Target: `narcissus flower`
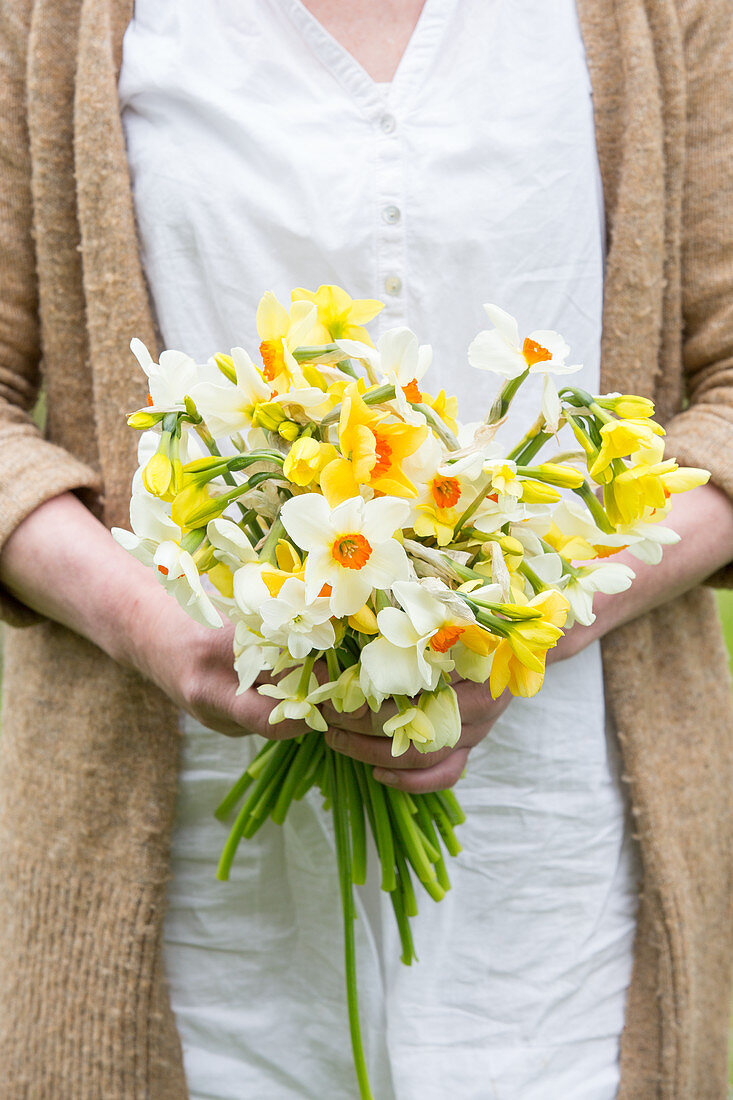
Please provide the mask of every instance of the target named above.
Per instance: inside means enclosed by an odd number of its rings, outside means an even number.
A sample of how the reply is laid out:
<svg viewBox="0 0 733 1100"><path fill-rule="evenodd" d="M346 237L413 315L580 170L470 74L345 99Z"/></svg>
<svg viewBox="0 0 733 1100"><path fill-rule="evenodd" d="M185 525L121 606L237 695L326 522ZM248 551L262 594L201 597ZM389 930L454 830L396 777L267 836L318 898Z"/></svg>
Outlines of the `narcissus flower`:
<svg viewBox="0 0 733 1100"><path fill-rule="evenodd" d="M321 473L321 486L325 495L334 503L358 494L360 485L366 485L387 495L407 497L416 496L416 488L403 471L404 459L415 453L428 436L428 429L425 425L415 426L400 422L388 423L388 413L375 411L365 404L355 384L350 384L344 394L339 424L339 442L342 456L326 466Z"/></svg>
<svg viewBox="0 0 733 1100"><path fill-rule="evenodd" d="M315 705L309 700L309 693L318 687L316 677L312 674L304 690L301 668L299 668L281 678L276 684L262 684L257 689L260 694L280 700L269 716L269 723L274 724L287 719L305 721L310 728L323 732L327 730L327 724Z"/></svg>
<svg viewBox="0 0 733 1100"><path fill-rule="evenodd" d="M650 465L642 463L626 469L603 487L604 505L609 519L615 527L632 524L639 520L648 520L657 509L664 509L670 495L688 490L707 483L710 477L709 471L696 468L679 467L672 459Z"/></svg>
<svg viewBox="0 0 733 1100"><path fill-rule="evenodd" d="M363 326L374 318L384 307L380 301L371 299L353 300L344 289L336 285L321 285L315 293L299 287L291 292L291 301L296 302L306 301L315 305L317 312L317 323L310 335L310 341L314 344L323 344L344 339L360 341L371 347L371 340L367 331Z"/></svg>
<svg viewBox="0 0 733 1100"><path fill-rule="evenodd" d="M203 369L187 354L174 350L166 350L161 353L159 363L155 362L143 342L136 338L131 341L130 348L138 362L147 376L149 395L148 405L152 411L185 411L184 399L200 378Z"/></svg>
<svg viewBox="0 0 733 1100"><path fill-rule="evenodd" d="M520 346L519 328L516 319L498 306L489 303L483 306L495 329L481 331L473 341L468 350L469 363L478 369L490 371L511 379L517 377L528 370L533 373L571 374L581 369L582 364L568 365L564 362L571 350L561 335L551 330L536 330L529 334Z"/></svg>
<svg viewBox="0 0 733 1100"><path fill-rule="evenodd" d="M320 442L308 436L304 436L294 442L286 459L283 468L286 477L295 484L304 487L318 480L320 473L327 464L338 457L338 452L333 445Z"/></svg>
<svg viewBox="0 0 733 1100"><path fill-rule="evenodd" d="M381 636L368 644L361 653L362 668L367 681L381 693L411 695L418 688L433 690L437 685L441 673L453 670L455 654L464 648L486 657L497 645L497 639L478 624L465 602L435 581L430 589L423 582L396 582L393 591L404 611L390 606L380 611L377 618ZM446 601L436 598L435 591L445 592Z"/></svg>
<svg viewBox="0 0 733 1100"><path fill-rule="evenodd" d="M590 477L597 478L615 459L637 454L642 462L654 462L658 453L658 445L655 437L664 435L664 428L649 419L624 419L611 421L602 425L600 431L602 443L597 456L589 468Z"/></svg>
<svg viewBox="0 0 733 1100"><path fill-rule="evenodd" d="M276 597L264 601L260 607L262 622L262 633L265 638L287 648L294 658L303 659L313 650L328 650L334 645L335 635L330 619L331 614L328 598L318 597L308 603L306 599L304 582L291 576L285 581Z"/></svg>
<svg viewBox="0 0 733 1100"><path fill-rule="evenodd" d="M349 356L363 361L371 367L374 377L383 382L389 382L402 388L408 400L414 402L422 402L422 394L419 388L419 383L432 361L432 347L428 345L419 345L417 336L407 327L399 327L387 331L378 341L376 349L369 345L351 340L341 340L337 341L342 350Z"/></svg>
<svg viewBox="0 0 733 1100"><path fill-rule="evenodd" d="M325 498L318 494L307 494L289 499L282 507L281 518L286 530L298 547L307 552L305 571L306 598L311 601L317 598L325 584L331 585L331 612L339 617L355 614L362 608L374 589L387 590L397 581L409 577L409 563L403 547L393 538L394 532L403 526L409 514L409 506L403 501L389 497L382 497L366 502L360 497L350 498L332 510Z"/></svg>
<svg viewBox="0 0 733 1100"><path fill-rule="evenodd" d="M171 519L164 502L144 492L133 493L130 508L130 516L133 533L120 528L112 528L111 534L119 544L145 565L153 567L158 580L193 618L204 625L219 628L222 624L220 616L204 589L192 555L181 548L182 531Z"/></svg>
<svg viewBox="0 0 733 1100"><path fill-rule="evenodd" d="M547 650L553 647L562 635L570 604L559 591L550 590L539 594L528 601L527 607L541 611L540 619L520 621L511 624L507 638L501 640L493 656L490 678L490 690L493 697L498 698L507 687L514 696L529 697L535 695L543 684Z"/></svg>
<svg viewBox="0 0 733 1100"><path fill-rule="evenodd" d="M307 301L294 301L289 313L271 292L266 292L259 303L256 318L257 330L261 340L260 351L263 362L263 377L277 392L304 385L302 373L292 352L299 347L313 343L312 335L317 321L316 306Z"/></svg>

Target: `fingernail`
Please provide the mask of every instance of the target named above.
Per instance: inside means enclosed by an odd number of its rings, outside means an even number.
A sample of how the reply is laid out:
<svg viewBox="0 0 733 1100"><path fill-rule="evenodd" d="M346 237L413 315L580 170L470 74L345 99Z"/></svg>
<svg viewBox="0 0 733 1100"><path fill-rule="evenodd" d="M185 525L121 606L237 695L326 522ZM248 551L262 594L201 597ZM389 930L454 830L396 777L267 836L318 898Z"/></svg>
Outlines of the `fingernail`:
<svg viewBox="0 0 733 1100"><path fill-rule="evenodd" d="M377 781L386 785L395 786L398 784L399 776L394 772L389 770L378 768L373 768L373 776Z"/></svg>
<svg viewBox="0 0 733 1100"><path fill-rule="evenodd" d="M344 742L344 735L340 732L334 729L329 729L326 734L326 739L329 746L333 748L337 747Z"/></svg>

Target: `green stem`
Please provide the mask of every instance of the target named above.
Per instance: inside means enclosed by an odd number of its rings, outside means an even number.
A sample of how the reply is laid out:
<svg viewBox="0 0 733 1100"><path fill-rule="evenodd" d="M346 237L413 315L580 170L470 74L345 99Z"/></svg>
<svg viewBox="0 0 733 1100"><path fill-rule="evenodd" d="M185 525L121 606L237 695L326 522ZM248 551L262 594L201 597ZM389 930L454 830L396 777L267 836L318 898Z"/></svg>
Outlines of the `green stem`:
<svg viewBox="0 0 733 1100"><path fill-rule="evenodd" d="M278 516L273 522L269 532L260 550L260 559L268 562L273 565L277 565L276 556L276 549L279 539L285 535L285 528Z"/></svg>
<svg viewBox="0 0 733 1100"><path fill-rule="evenodd" d="M402 948L401 962L409 967L413 960L418 961L414 946L408 917L405 907L405 901L402 891L398 888L390 894Z"/></svg>
<svg viewBox="0 0 733 1100"><path fill-rule="evenodd" d="M349 828L344 777L345 757L329 749L327 755L330 789L332 798L337 860L341 892L344 927L344 952L348 1013L354 1062L361 1100L373 1100L363 1048L359 1021L354 928L355 913L349 844Z"/></svg>
<svg viewBox="0 0 733 1100"><path fill-rule="evenodd" d="M479 488L477 493L473 500L460 517L454 529L454 539L463 526L474 514L478 509L485 498L488 490L491 488L493 477L493 471L479 484Z"/></svg>
<svg viewBox="0 0 733 1100"><path fill-rule="evenodd" d="M297 788L303 777L308 775L315 753L322 739L322 734L313 731L302 738L297 751L290 763L287 774L278 794L274 807L270 816L276 824L283 824Z"/></svg>
<svg viewBox="0 0 733 1100"><path fill-rule="evenodd" d="M283 755L288 756L290 747L287 741L275 742L275 748L268 757L260 775L239 812L223 849L217 870L217 879L224 881L228 880L230 870L239 843L248 825L251 813L265 791L272 778L276 774L280 767Z"/></svg>
<svg viewBox="0 0 733 1100"><path fill-rule="evenodd" d="M456 796L452 790L448 789L447 790L436 792L434 796L442 805L451 824L455 826L465 823L466 816L460 805Z"/></svg>
<svg viewBox="0 0 733 1100"><path fill-rule="evenodd" d="M325 757L325 744L322 737L316 738L316 747L308 770L302 776L296 786L293 795L293 801L300 801L310 789L317 783Z"/></svg>
<svg viewBox="0 0 733 1100"><path fill-rule="evenodd" d="M606 533L613 534L616 530L610 522L602 505L593 492L587 480L583 485L577 488L572 491L581 498L588 508L595 522L600 529Z"/></svg>
<svg viewBox="0 0 733 1100"><path fill-rule="evenodd" d="M529 372L529 367L524 372L512 379L506 382L497 397L486 421L489 424L494 424L501 420L506 414L513 398L521 385L527 379Z"/></svg>
<svg viewBox="0 0 733 1100"><path fill-rule="evenodd" d="M518 567L518 571L528 580L535 594L537 594L545 590L546 586L532 569L523 560Z"/></svg>
<svg viewBox="0 0 733 1100"><path fill-rule="evenodd" d="M398 833L406 856L428 893L437 901L441 900L445 892L438 882L434 868L426 851L422 835L415 823L400 790L387 787L386 793L396 832Z"/></svg>
<svg viewBox="0 0 733 1100"><path fill-rule="evenodd" d="M429 406L421 402L414 403L410 402L411 406L422 414L431 428L439 436L449 451L455 451L460 449L460 444L456 437L448 427L433 411Z"/></svg>
<svg viewBox="0 0 733 1100"><path fill-rule="evenodd" d="M248 768L237 781L226 796L219 805L214 812L216 818L224 823L232 810L252 783L254 779Z"/></svg>
<svg viewBox="0 0 733 1100"><path fill-rule="evenodd" d="M374 826L375 840L382 868L381 888L388 892L393 891L396 887L394 847L393 836L387 804L385 788L374 779L370 768L366 767L364 772L374 819Z"/></svg>
<svg viewBox="0 0 733 1100"><path fill-rule="evenodd" d="M355 763L347 757L343 757L343 772L347 794L352 844L352 879L355 884L362 885L366 882L367 866L366 833L364 817L364 808L355 771Z"/></svg>
<svg viewBox="0 0 733 1100"><path fill-rule="evenodd" d="M438 859L433 861L438 881L445 891L449 890L451 885L444 859L440 850L439 842L435 831L433 819L424 796L417 795L414 800L416 805L417 818L423 833L433 845L439 854Z"/></svg>

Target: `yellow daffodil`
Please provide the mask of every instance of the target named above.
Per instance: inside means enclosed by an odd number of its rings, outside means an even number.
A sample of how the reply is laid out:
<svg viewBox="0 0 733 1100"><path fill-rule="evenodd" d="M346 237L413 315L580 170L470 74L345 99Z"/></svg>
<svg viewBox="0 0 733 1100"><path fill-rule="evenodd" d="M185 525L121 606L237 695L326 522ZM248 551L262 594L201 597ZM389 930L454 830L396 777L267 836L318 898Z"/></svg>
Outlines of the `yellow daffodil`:
<svg viewBox="0 0 733 1100"><path fill-rule="evenodd" d="M261 340L260 351L264 367L262 374L264 379L275 391L280 392L294 386L306 388L302 373L292 352L299 347L314 343L313 335L317 324L316 307L309 301L294 301L289 313L272 292L266 292L259 303L256 318L257 330Z"/></svg>
<svg viewBox="0 0 733 1100"><path fill-rule="evenodd" d="M609 519L614 526L629 525L642 518L646 519L658 509L664 509L669 496L674 493L683 492L707 483L710 476L708 471L695 468L680 468L672 459L652 465L639 464L626 470L604 486L604 503Z"/></svg>
<svg viewBox="0 0 733 1100"><path fill-rule="evenodd" d="M444 389L441 389L435 398L428 393L422 390L422 399L423 403L429 406L433 411L450 429L455 435L458 431L458 423L457 419L458 407L458 399L454 396L447 397Z"/></svg>
<svg viewBox="0 0 733 1100"><path fill-rule="evenodd" d="M569 603L559 591L549 590L539 594L529 601L527 606L541 611L542 618L511 623L508 637L501 640L493 656L490 678L490 690L495 699L508 687L511 693L516 696L528 697L536 695L543 683L547 650L555 645L563 633L562 628L567 618Z"/></svg>
<svg viewBox="0 0 733 1100"><path fill-rule="evenodd" d="M371 345L372 341L363 325L372 320L383 308L383 303L372 299L353 300L341 287L334 285L321 285L315 293L299 287L292 291L291 298L294 303L307 302L314 304L317 311L317 324L311 334L311 343L316 344L325 344L341 339L349 339L361 341Z"/></svg>
<svg viewBox="0 0 733 1100"><path fill-rule="evenodd" d="M321 472L326 465L338 457L338 452L333 445L317 441L309 436L304 436L294 442L284 463L283 469L286 477L295 484L304 487L317 481Z"/></svg>
<svg viewBox="0 0 733 1100"><path fill-rule="evenodd" d="M590 477L597 478L615 459L626 457L640 452L647 455L658 454L658 447L653 437L664 435L664 429L659 425L646 419L624 419L611 421L603 425L600 430L602 444L597 456L589 469Z"/></svg>
<svg viewBox="0 0 733 1100"><path fill-rule="evenodd" d="M415 426L399 422L385 423L389 414L371 409L361 398L357 385L353 383L346 388L343 399L339 427L339 440L342 456L330 463L322 470L320 480L323 491L331 503L337 503L359 494L359 485L366 485L386 495L405 497L415 496L418 491L402 470L404 460L415 452L427 437L428 429L425 425Z"/></svg>

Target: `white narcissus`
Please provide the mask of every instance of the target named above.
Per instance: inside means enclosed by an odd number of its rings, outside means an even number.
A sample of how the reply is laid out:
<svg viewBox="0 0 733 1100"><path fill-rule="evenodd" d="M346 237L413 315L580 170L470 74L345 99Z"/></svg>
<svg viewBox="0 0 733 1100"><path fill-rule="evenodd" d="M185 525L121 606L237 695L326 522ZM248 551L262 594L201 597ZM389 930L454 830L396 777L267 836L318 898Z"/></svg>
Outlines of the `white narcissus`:
<svg viewBox="0 0 733 1100"><path fill-rule="evenodd" d="M252 629L259 632L261 625L260 609L263 603L270 598L271 594L262 577L262 570L268 566L258 562L251 562L243 565L233 573L233 597L242 620Z"/></svg>
<svg viewBox="0 0 733 1100"><path fill-rule="evenodd" d="M297 668L274 684L260 685L257 690L260 694L280 700L269 716L269 723L274 724L287 719L304 721L313 729L323 732L329 727L316 707L310 700L310 695L318 686L316 678L312 673L305 693L301 685L302 675L302 668Z"/></svg>
<svg viewBox="0 0 733 1100"><path fill-rule="evenodd" d="M495 640L477 624L473 615L463 600L434 578L427 582L398 582L392 588L404 611L389 606L378 613L377 620L381 635L363 649L361 657L363 690L368 694L368 688L384 694L413 695L418 689L435 690L442 672L448 673L454 668L454 656L465 648L485 656L494 648Z"/></svg>
<svg viewBox="0 0 733 1100"><path fill-rule="evenodd" d="M349 498L332 510L321 494L305 494L290 499L283 505L280 517L286 530L298 547L307 552L304 575L307 601L313 602L326 584L331 585L330 606L332 614L339 617L355 614L364 606L374 589L384 590L410 575L410 566L403 547L391 536L406 523L410 510L408 502L387 495L366 502L360 497Z"/></svg>
<svg viewBox="0 0 733 1100"><path fill-rule="evenodd" d="M389 382L404 390L408 399L418 402L422 400L418 384L431 364L433 355L432 347L428 345L419 345L417 336L408 327L398 327L387 331L379 339L375 348L361 342L350 340L336 340L337 345L350 357L358 359L368 364L375 378L382 382Z"/></svg>
<svg viewBox="0 0 733 1100"><path fill-rule="evenodd" d="M337 680L328 682L319 686L315 691L309 693L308 698L310 702L319 703L328 700L338 713L351 713L364 705L366 699L359 682L360 669L357 663L343 671Z"/></svg>
<svg viewBox="0 0 733 1100"><path fill-rule="evenodd" d="M469 346L468 353L469 363L475 368L493 372L512 380L528 370L533 373L571 374L581 369L582 364L568 365L565 362L570 350L563 337L557 332L550 330L536 330L529 334L520 345L519 329L516 319L499 307L490 303L483 306L495 329L481 331Z"/></svg>
<svg viewBox="0 0 733 1100"><path fill-rule="evenodd" d="M393 757L400 756L407 750L411 743L422 752L429 751L435 739L435 730L430 719L419 706L411 706L386 721L383 726L384 733L392 738L391 752Z"/></svg>
<svg viewBox="0 0 733 1100"><path fill-rule="evenodd" d="M377 617L380 636L365 646L361 654L361 686L365 696L380 695L413 695L421 689L435 689L442 671L449 672L453 667L453 661L441 653L430 649L430 640L438 627L432 626L422 634L413 624L405 612L390 606L380 611Z"/></svg>
<svg viewBox="0 0 733 1100"><path fill-rule="evenodd" d="M214 548L214 555L217 560L234 571L243 565L259 561L258 556L244 532L236 523L224 517L219 517L210 521L207 526L207 535L209 540Z"/></svg>
<svg viewBox="0 0 733 1100"><path fill-rule="evenodd" d="M184 399L200 381L208 375L213 378L218 372L215 367L197 364L191 356L177 350L166 350L161 353L159 363L155 362L144 343L135 337L131 342L130 348L147 377L150 400L150 411L166 412L185 411Z"/></svg>
<svg viewBox="0 0 733 1100"><path fill-rule="evenodd" d="M236 376L236 384L228 381L217 369L215 378L209 381L200 381L190 390L190 395L213 437L223 437L250 428L253 411L257 404L270 401L271 387L263 379L247 352L239 346L230 350Z"/></svg>
<svg viewBox="0 0 733 1100"><path fill-rule="evenodd" d="M133 493L130 506L130 517L133 533L120 528L112 528L111 534L120 545L145 565L153 567L157 578L193 619L203 625L217 628L222 626L221 617L203 588L193 557L179 545L182 534L180 529L170 518L168 504L144 491Z"/></svg>
<svg viewBox="0 0 733 1100"><path fill-rule="evenodd" d="M242 619L236 622L233 646L234 656L234 667L239 683L236 694L242 694L253 685L258 675L263 671L270 671L278 667L281 655L281 647L265 640L248 626Z"/></svg>
<svg viewBox="0 0 733 1100"><path fill-rule="evenodd" d="M460 712L456 693L452 687L446 686L431 693L422 693L418 705L431 723L435 732L433 742L428 745L415 745L420 752L430 752L449 747L454 747L460 737L462 725Z"/></svg>
<svg viewBox="0 0 733 1100"><path fill-rule="evenodd" d="M332 648L335 642L335 635L331 620L330 602L328 597L318 597L309 603L306 599L305 583L292 576L282 586L277 596L267 600L261 605L262 633L265 638L287 648L293 658L302 659L313 650L327 650Z"/></svg>
<svg viewBox="0 0 733 1100"><path fill-rule="evenodd" d="M592 563L574 568L570 575L561 576L561 564L558 555L548 553L539 558L532 559L531 568L545 583L555 588L562 588L562 593L571 605L566 624L568 628L575 621L588 627L596 620L593 610L593 597L596 592L614 594L624 591L630 587L635 575L630 567L621 563Z"/></svg>

